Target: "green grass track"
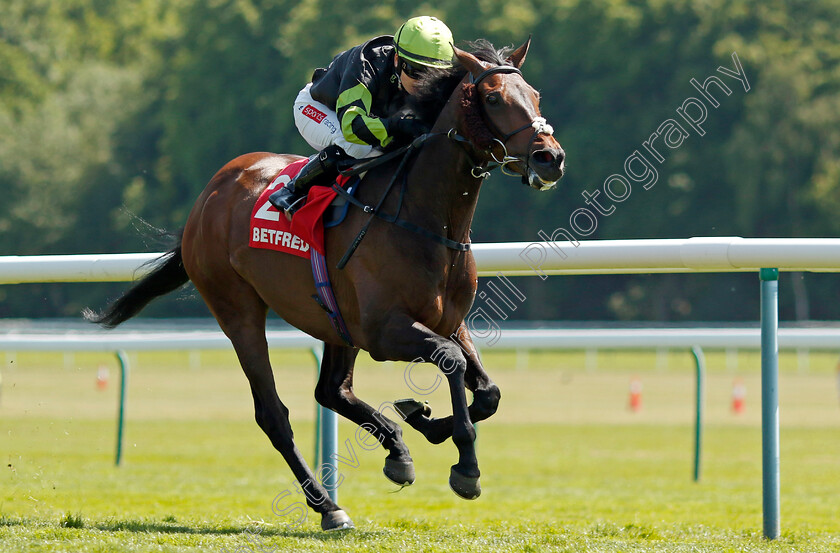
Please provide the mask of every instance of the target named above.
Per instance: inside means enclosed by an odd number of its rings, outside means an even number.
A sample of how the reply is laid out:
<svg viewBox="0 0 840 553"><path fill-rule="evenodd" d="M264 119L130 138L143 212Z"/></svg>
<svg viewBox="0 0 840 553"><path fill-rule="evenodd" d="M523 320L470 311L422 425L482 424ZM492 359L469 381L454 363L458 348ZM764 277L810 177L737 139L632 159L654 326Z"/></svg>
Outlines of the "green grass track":
<svg viewBox="0 0 840 553"><path fill-rule="evenodd" d="M758 354L708 352L707 397L701 482L692 482L694 377L690 353L553 353L485 351L484 363L503 391L498 415L479 426L478 450L483 492L478 501L462 501L448 489L447 476L458 455L450 441L434 447L408 428L405 435L417 468L417 483L398 492L381 474L385 451L367 451L356 442L355 426L341 422L340 451L344 457L357 456L357 467L342 464L339 502L357 524L352 532L322 533L315 513L297 528L271 511L274 498L288 490L281 508L299 499L291 473L254 422L248 384L229 353L132 353L123 467L114 467L118 377L113 355L0 353L3 364L0 406L0 552L357 551L686 551L840 551L840 412L835 355L782 355L780 380L781 456L781 538L770 543L762 538L761 451ZM312 459L314 367L308 353L274 352L278 393L291 410L298 446ZM357 366L357 393L372 404L412 396L399 363L378 364L362 357ZM641 411L627 410L629 382L635 377L643 382ZM745 413L731 411L732 386L740 380L747 388ZM447 391L441 388L428 397L436 416L449 412ZM414 370L418 386L433 382L434 367ZM99 369L110 372L105 390L95 385Z"/></svg>

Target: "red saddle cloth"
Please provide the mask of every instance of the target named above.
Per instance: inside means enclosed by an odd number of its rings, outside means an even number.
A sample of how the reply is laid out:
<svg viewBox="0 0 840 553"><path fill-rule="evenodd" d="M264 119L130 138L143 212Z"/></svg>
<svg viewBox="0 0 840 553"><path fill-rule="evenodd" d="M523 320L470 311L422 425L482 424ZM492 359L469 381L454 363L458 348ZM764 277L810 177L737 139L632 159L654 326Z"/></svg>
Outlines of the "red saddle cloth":
<svg viewBox="0 0 840 553"><path fill-rule="evenodd" d="M250 220L250 247L274 250L310 259L310 247L325 256L323 215L337 194L330 186L312 186L308 193L306 204L296 212L291 223L286 219L285 215L270 204L268 198L271 193L284 186L300 171L308 160L304 159L291 164L281 171L261 194L254 206ZM350 178L341 176L336 181L343 187Z"/></svg>

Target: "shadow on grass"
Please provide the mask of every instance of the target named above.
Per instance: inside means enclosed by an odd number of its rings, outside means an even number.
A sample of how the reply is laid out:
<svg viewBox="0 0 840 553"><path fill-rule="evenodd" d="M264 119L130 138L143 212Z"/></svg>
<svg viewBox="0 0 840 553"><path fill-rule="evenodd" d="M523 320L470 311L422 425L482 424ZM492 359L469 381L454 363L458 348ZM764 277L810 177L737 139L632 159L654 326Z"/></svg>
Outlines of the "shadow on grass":
<svg viewBox="0 0 840 553"><path fill-rule="evenodd" d="M335 541L350 533L356 538L365 539L387 536L387 531L346 530L327 532L316 530L305 530L294 528L247 525L225 526L212 527L192 526L170 522L133 520L113 520L111 521L89 524L88 527L107 532L121 532L183 534L200 535L236 535L241 534L246 537L283 537L311 539L326 542Z"/></svg>

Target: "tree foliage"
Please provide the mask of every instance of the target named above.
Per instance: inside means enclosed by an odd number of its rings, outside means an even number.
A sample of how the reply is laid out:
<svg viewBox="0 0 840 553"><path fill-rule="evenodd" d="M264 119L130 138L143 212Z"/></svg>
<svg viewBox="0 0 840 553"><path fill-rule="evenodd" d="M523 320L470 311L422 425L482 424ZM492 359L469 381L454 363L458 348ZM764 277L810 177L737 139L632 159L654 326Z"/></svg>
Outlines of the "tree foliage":
<svg viewBox="0 0 840 553"><path fill-rule="evenodd" d="M608 215L597 213L597 226L585 239L668 238L723 235L758 237L838 236L840 227L840 81L840 10L830 0L583 0L461 1L436 4L393 0L379 2L308 0L65 0L7 0L0 5L0 149L0 251L3 255L157 250L136 229L141 220L173 230L181 226L197 194L220 166L240 153L261 150L309 153L292 122L290 104L315 67L326 65L336 53L373 35L392 33L405 18L425 12L447 20L458 40L486 37L498 45L518 45L531 33L534 41L524 68L526 76L541 92L542 109L568 153L569 172L558 191L539 195L518 185L518 180L495 175L485 183L473 231L474 241L536 241L538 232L570 227L570 216L579 208L595 209L581 193L601 190L609 176L625 172L625 162L635 152L652 159L645 145L667 119L679 122L689 131L676 149L660 145L663 160L652 162L658 178L648 190L633 180L632 194ZM757 307L753 283L744 274L695 277L656 275L557 279L517 279L529 298L516 317L614 319L755 319ZM27 287L1 289L0 315L74 315L81 301L102 295L102 287L59 287L34 302ZM804 317L838 317L835 299L838 289L832 278L807 275L782 295L784 315ZM690 98L699 98L708 107L702 136L679 118L677 111ZM708 88L720 105L714 108L690 82L703 82L716 75L732 92ZM734 68L733 52L741 62L750 90L717 68ZM201 312L183 305L158 308L160 313Z"/></svg>

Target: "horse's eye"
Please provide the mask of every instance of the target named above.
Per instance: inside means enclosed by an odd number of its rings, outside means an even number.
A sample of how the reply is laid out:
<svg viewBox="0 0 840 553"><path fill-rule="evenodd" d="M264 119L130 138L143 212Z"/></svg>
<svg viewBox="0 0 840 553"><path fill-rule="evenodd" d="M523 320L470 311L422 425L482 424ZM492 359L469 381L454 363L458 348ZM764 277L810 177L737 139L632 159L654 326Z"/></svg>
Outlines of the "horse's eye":
<svg viewBox="0 0 840 553"><path fill-rule="evenodd" d="M500 96L496 93L492 93L487 96L486 101L489 105L495 105L499 104L500 100Z"/></svg>

